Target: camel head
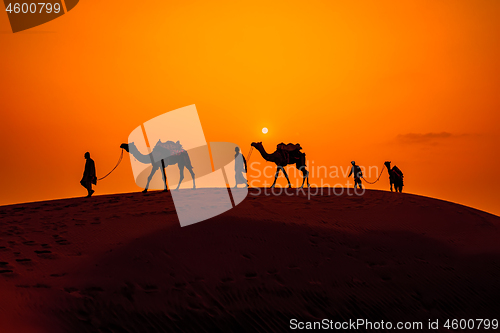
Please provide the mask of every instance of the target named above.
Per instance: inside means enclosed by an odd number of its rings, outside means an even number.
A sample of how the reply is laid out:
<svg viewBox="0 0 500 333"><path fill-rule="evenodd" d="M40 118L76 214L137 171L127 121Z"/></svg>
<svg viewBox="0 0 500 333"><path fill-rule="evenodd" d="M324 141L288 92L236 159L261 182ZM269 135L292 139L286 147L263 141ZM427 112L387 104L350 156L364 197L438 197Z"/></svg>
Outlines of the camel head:
<svg viewBox="0 0 500 333"><path fill-rule="evenodd" d="M129 144L124 143L122 144L121 144L120 148L123 149L125 149L128 153L129 151Z"/></svg>
<svg viewBox="0 0 500 333"><path fill-rule="evenodd" d="M251 145L252 146L257 148L262 147L263 147L262 142L252 142Z"/></svg>
<svg viewBox="0 0 500 333"><path fill-rule="evenodd" d="M391 161L387 161L383 164L390 170L391 166Z"/></svg>

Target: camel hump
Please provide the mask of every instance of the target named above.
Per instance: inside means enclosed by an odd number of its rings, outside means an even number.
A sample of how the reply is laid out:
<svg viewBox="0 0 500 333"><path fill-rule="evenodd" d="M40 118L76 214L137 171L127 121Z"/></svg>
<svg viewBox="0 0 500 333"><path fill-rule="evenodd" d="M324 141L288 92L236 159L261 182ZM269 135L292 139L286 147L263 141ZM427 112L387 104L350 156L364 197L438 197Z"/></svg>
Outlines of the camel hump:
<svg viewBox="0 0 500 333"><path fill-rule="evenodd" d="M395 165L392 169L392 171L393 171L399 175L401 177L403 177L403 172L396 166Z"/></svg>
<svg viewBox="0 0 500 333"><path fill-rule="evenodd" d="M161 148L165 149L169 151L173 154L178 154L185 151L179 141L175 142L171 141L161 142L161 140L158 140L158 141L154 148Z"/></svg>
<svg viewBox="0 0 500 333"><path fill-rule="evenodd" d="M285 150L290 152L294 151L298 151L302 149L302 148L299 143L295 144L290 143L288 144L281 143L277 145L277 149L280 149Z"/></svg>

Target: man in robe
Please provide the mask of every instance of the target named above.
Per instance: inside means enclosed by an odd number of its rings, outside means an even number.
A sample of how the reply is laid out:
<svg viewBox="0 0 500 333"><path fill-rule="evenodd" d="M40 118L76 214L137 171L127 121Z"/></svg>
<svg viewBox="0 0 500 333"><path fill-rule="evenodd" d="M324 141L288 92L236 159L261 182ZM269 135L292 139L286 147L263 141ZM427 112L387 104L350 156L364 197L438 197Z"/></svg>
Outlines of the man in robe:
<svg viewBox="0 0 500 333"><path fill-rule="evenodd" d="M245 184L247 188L249 186L248 185L247 181L243 175L243 171L245 174L247 171L247 166L246 161L244 157L240 152L240 151L239 147L235 147L235 179L236 183L235 188L237 188L239 183L240 184Z"/></svg>
<svg viewBox="0 0 500 333"><path fill-rule="evenodd" d="M362 190L362 184L361 179L363 176L361 168L357 165L356 166L355 161L353 161L351 162L352 166L351 170L348 176L349 178L352 174L354 178L354 188L355 190L358 185L360 190L361 188Z"/></svg>
<svg viewBox="0 0 500 333"><path fill-rule="evenodd" d="M82 179L80 182L81 185L87 189L88 193L87 197L91 197L94 192L95 192L92 188L92 184L96 185L97 181L95 164L94 162L90 157L90 153L86 152L84 156L86 160L85 167Z"/></svg>

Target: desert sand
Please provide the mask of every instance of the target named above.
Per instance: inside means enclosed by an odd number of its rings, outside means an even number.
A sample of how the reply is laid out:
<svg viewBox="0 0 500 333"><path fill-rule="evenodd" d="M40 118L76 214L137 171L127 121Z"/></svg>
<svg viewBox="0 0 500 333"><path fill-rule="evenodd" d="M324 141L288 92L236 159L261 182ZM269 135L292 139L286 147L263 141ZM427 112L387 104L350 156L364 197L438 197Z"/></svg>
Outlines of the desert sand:
<svg viewBox="0 0 500 333"><path fill-rule="evenodd" d="M181 228L169 193L160 192L119 194L12 205L0 208L0 332L141 332L288 331L291 318L303 321L364 319L392 321L421 321L427 323L429 319L500 318L500 217L449 202L414 195L369 190L361 197L345 195L309 195L302 193L273 196L252 188L246 200L230 211L208 220Z"/></svg>

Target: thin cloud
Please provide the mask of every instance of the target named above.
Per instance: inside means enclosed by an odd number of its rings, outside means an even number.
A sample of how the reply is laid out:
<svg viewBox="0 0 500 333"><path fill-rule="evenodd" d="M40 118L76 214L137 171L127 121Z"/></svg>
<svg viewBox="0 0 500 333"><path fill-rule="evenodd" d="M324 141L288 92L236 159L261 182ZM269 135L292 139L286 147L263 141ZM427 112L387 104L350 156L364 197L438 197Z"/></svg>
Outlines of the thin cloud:
<svg viewBox="0 0 500 333"><path fill-rule="evenodd" d="M450 138L458 136L448 132L432 133L426 133L425 134L419 133L413 133L401 134L397 136L397 141L404 144L428 144L435 145L444 140L450 139Z"/></svg>

